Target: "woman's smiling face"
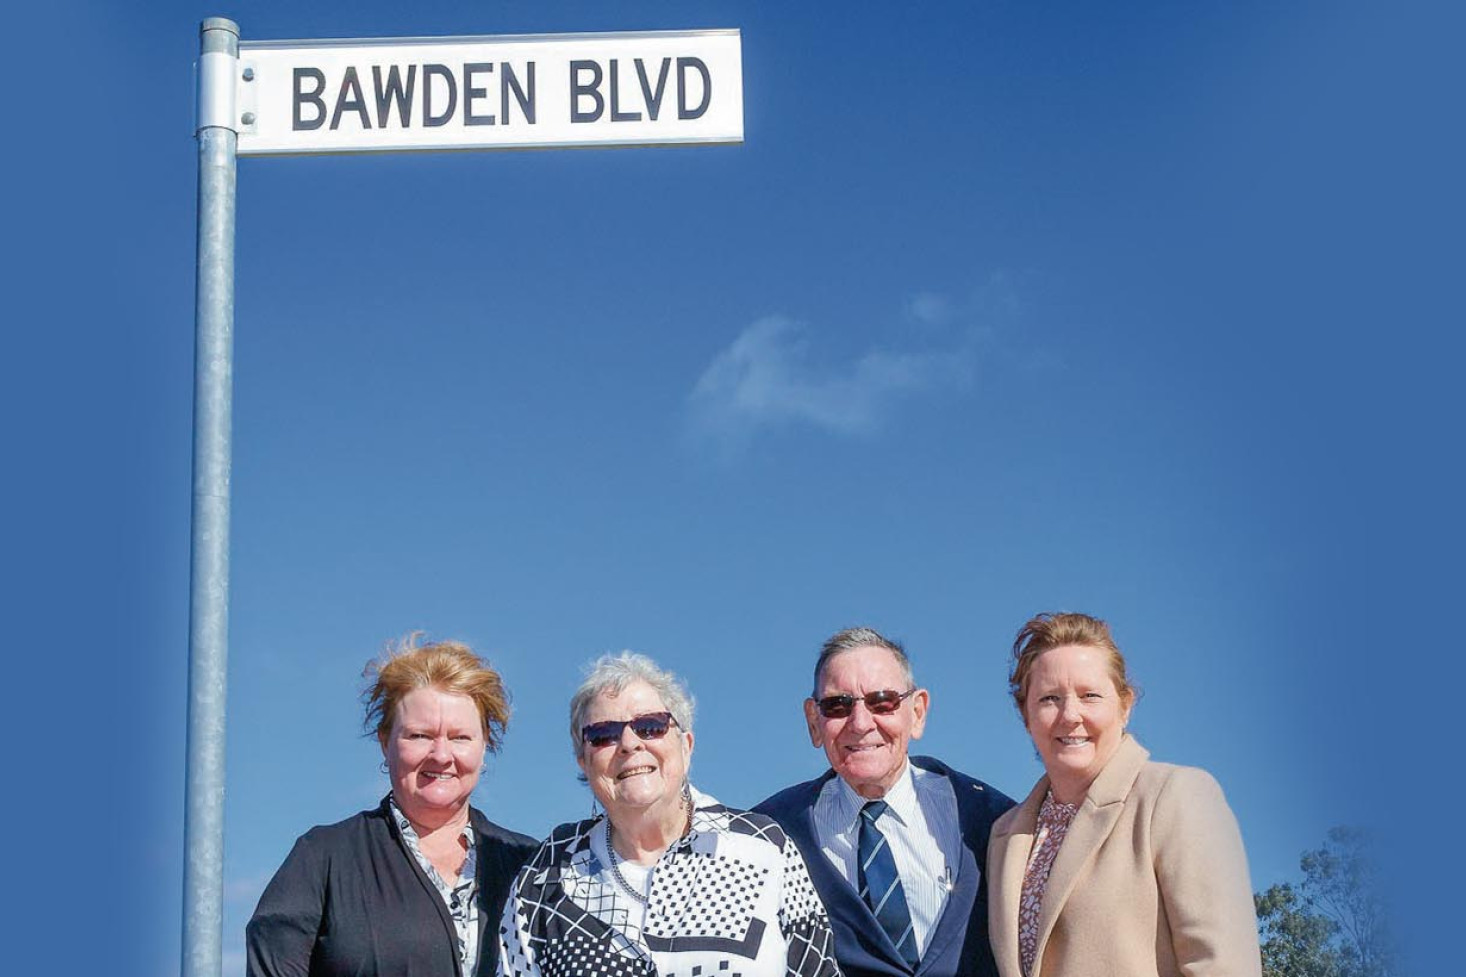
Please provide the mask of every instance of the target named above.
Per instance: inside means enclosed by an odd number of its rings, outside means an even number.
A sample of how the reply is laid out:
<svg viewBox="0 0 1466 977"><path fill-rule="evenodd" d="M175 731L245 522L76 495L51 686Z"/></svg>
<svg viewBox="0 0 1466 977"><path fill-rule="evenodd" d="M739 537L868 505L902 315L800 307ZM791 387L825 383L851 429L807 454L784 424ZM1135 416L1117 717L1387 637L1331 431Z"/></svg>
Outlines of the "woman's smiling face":
<svg viewBox="0 0 1466 977"><path fill-rule="evenodd" d="M1064 645L1045 652L1032 664L1024 710L1026 725L1042 760L1057 799L1067 804L1082 800L1091 783L1120 746L1133 698L1119 692L1109 668L1107 652L1087 645Z"/></svg>
<svg viewBox="0 0 1466 977"><path fill-rule="evenodd" d="M618 742L600 746L581 741L578 762L594 794L613 821L670 804L680 804L693 746L693 735L672 724L664 737L642 740L630 726L625 727ZM603 692L592 701L585 715L586 725L607 720L626 721L640 716L668 711L659 693L645 682L635 681L619 693Z"/></svg>
<svg viewBox="0 0 1466 977"><path fill-rule="evenodd" d="M416 823L433 825L447 821L465 812L484 763L485 747L483 720L474 701L466 695L425 688L412 690L399 701L391 729L382 745L395 798L403 813Z"/></svg>

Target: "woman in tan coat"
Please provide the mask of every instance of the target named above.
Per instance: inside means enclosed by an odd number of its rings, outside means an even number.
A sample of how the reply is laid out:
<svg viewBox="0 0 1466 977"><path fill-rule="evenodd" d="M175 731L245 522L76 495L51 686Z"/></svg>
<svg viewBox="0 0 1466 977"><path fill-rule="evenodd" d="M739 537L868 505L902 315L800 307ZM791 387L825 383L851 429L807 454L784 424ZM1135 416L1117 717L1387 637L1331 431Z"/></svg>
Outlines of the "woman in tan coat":
<svg viewBox="0 0 1466 977"><path fill-rule="evenodd" d="M1024 802L994 824L987 856L990 936L1001 977L1223 977L1260 977L1261 964L1246 858L1237 824L1215 779L1200 769L1150 762L1148 753L1125 730L1136 695L1106 623L1083 614L1040 614L1022 627L1014 644L1010 691L1047 771Z"/></svg>

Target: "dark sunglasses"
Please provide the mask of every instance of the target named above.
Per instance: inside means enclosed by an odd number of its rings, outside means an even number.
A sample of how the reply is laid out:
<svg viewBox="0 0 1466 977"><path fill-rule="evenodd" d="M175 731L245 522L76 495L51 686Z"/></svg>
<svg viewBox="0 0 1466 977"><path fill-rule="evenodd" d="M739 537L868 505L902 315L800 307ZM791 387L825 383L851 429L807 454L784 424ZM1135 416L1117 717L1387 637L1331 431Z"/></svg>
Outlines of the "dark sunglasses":
<svg viewBox="0 0 1466 977"><path fill-rule="evenodd" d="M676 721L669 712L664 711L641 715L626 721L607 720L589 724L582 728L582 736L584 741L593 747L602 747L620 742L625 728L629 726L640 740L646 741L660 739L665 736L671 727L677 725Z"/></svg>
<svg viewBox="0 0 1466 977"><path fill-rule="evenodd" d="M856 702L863 701L867 709L874 715L888 715L896 712L902 702L917 690L913 688L905 692L898 692L894 690L882 690L871 692L859 697L847 694L833 695L814 700L819 713L825 718L830 719L848 718L853 712Z"/></svg>

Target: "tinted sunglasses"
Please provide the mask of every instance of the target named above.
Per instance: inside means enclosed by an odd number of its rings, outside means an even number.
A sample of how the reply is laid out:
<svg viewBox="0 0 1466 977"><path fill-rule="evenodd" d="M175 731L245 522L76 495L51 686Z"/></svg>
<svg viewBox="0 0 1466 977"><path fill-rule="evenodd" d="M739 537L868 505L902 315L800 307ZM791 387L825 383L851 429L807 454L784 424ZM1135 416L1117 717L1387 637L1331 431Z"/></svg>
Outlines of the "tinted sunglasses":
<svg viewBox="0 0 1466 977"><path fill-rule="evenodd" d="M626 721L606 720L585 725L582 729L583 740L593 747L602 747L620 742L625 728L629 726L640 740L647 741L660 739L665 736L671 727L677 725L676 721L668 711L640 715Z"/></svg>
<svg viewBox="0 0 1466 977"><path fill-rule="evenodd" d="M832 695L814 700L819 713L825 718L830 719L848 718L853 712L856 702L862 701L872 715L888 715L897 711L903 701L917 691L913 688L905 692L898 692L894 690L882 690L871 692L859 697L847 694Z"/></svg>

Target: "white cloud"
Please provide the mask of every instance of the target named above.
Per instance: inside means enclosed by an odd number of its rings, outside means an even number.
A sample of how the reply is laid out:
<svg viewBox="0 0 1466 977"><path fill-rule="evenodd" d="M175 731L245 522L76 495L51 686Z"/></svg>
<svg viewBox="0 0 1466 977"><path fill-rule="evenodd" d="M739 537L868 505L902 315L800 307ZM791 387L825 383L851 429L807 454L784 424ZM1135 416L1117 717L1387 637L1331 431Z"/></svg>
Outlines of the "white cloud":
<svg viewBox="0 0 1466 977"><path fill-rule="evenodd" d="M1012 275L999 269L950 294L935 290L916 291L903 298L880 340L862 352L840 356L822 349L817 334L790 317L774 314L751 323L705 367L688 397L688 431L696 438L725 451L736 450L759 432L806 428L852 438L869 435L890 423L898 411L923 398L952 395L972 384L980 357L1011 360L1018 345L1016 328L1023 311Z"/></svg>
<svg viewBox="0 0 1466 977"><path fill-rule="evenodd" d="M946 296L931 292L918 292L907 301L907 313L917 321L926 324L944 324L952 320L956 312L952 303Z"/></svg>
<svg viewBox="0 0 1466 977"><path fill-rule="evenodd" d="M784 316L769 316L751 324L711 362L696 383L688 399L693 421L700 432L726 441L742 439L759 429L791 425L809 426L849 436L866 434L879 428L900 399L929 391L960 386L970 379L975 359L972 345L963 339L948 347L935 349L872 348L852 361L827 365L818 363L802 325Z"/></svg>

